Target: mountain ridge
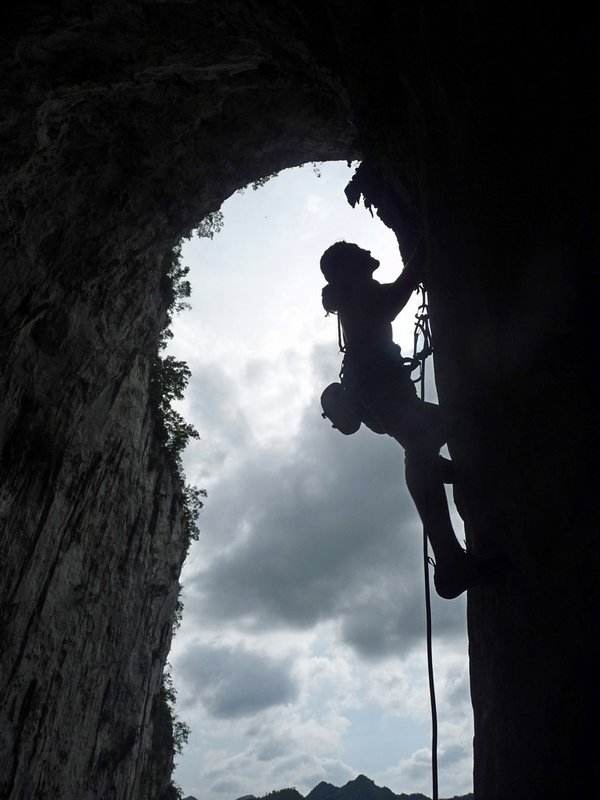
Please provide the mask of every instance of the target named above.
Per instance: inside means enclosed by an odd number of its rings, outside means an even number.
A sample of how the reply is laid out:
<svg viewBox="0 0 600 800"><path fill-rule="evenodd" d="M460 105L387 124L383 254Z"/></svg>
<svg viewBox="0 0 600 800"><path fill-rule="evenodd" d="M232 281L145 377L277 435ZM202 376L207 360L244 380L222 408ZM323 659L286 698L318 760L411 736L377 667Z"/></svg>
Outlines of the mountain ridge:
<svg viewBox="0 0 600 800"><path fill-rule="evenodd" d="M318 783L307 795L303 795L294 787L290 787L272 791L262 796L246 794L235 800L431 800L430 796L420 793L396 793L387 787L379 787L373 780L360 773L356 778L339 787L325 781ZM462 795L455 795L451 797L441 798L441 800L474 800L473 792ZM182 800L198 800L191 795Z"/></svg>

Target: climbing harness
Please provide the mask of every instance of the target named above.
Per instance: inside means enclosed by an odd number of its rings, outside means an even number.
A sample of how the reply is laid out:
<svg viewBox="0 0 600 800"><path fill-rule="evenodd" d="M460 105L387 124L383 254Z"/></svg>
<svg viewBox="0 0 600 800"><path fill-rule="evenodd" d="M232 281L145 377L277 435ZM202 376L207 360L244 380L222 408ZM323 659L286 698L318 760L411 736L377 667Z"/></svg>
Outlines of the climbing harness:
<svg viewBox="0 0 600 800"><path fill-rule="evenodd" d="M432 638L432 620L429 566L434 563L429 555L427 537L423 529L423 552L426 622L426 631L428 674L432 727L432 800L438 800L438 781L437 748L438 731L433 659ZM420 383L420 393L421 401L425 402L426 359L433 352L430 327L426 291L424 285L420 283L419 288L421 299L416 316L414 338L413 359L419 362L419 374L414 383ZM420 339L424 342L420 348Z"/></svg>

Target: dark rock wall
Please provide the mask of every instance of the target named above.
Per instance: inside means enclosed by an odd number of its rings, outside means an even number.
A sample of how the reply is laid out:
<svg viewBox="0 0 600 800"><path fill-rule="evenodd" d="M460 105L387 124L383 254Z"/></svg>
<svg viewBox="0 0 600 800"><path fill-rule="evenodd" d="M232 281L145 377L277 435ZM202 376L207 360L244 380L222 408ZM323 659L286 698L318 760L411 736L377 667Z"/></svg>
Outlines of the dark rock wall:
<svg viewBox="0 0 600 800"><path fill-rule="evenodd" d="M508 553L515 567L507 586L472 590L468 603L472 692L475 715L475 796L487 800L509 797L568 797L576 785L594 793L597 700L587 680L599 667L596 631L598 616L598 385L595 377L599 256L597 123L592 99L598 93L598 64L587 22L556 12L510 15L501 9L481 11L472 4L390 4L387 24L376 18L360 32L369 42L361 51L358 34L337 28L342 51L354 54L343 64L360 131L373 131L365 149L384 177L388 194L417 197L428 251L428 273L438 391L446 416L470 548L482 554ZM369 57L377 41L387 43L376 63ZM397 137L381 134L390 124Z"/></svg>
<svg viewBox="0 0 600 800"><path fill-rule="evenodd" d="M5 797L137 798L152 736L151 711L166 654L185 544L178 519L181 487L157 441L157 423L148 394L149 366L165 314L160 265L166 251L237 187L283 167L307 161L365 155L382 176L393 204L412 215L426 238L439 396L446 412L470 546L482 553L508 552L516 567L507 586L470 592L469 619L475 725L475 791L484 800L526 796L563 797L577 780L592 790L593 707L587 682L597 669L597 439L594 331L598 292L596 70L589 24L543 8L514 16L486 4L410 2L287 2L71 3L17 4L3 24L2 149L1 397L2 649L0 656L0 778ZM411 243L396 213L389 216L405 251ZM163 791L158 779L143 791L151 798Z"/></svg>
<svg viewBox="0 0 600 800"><path fill-rule="evenodd" d="M0 796L9 798L136 798L152 738L151 711L168 649L185 545L179 518L182 487L158 441L156 416L149 398L149 370L166 310L160 266L164 253L236 188L287 165L353 154L353 133L343 92L294 37L277 35L278 19L260 26L241 2L221 11L218 4L63 3L38 5L17 5L3 27L2 97L2 235L0 422L1 511ZM144 785L144 797L157 797L163 787Z"/></svg>

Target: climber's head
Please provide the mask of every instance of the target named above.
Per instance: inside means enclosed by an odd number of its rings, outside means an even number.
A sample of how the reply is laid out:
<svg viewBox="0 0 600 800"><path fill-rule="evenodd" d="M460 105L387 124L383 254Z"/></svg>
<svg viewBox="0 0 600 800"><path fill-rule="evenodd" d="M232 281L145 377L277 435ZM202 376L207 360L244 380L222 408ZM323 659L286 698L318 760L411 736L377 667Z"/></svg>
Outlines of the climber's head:
<svg viewBox="0 0 600 800"><path fill-rule="evenodd" d="M370 275L379 267L380 262L371 256L370 252L361 248L356 244L340 241L329 247L323 254L320 260L321 271L329 283L352 278L359 275Z"/></svg>

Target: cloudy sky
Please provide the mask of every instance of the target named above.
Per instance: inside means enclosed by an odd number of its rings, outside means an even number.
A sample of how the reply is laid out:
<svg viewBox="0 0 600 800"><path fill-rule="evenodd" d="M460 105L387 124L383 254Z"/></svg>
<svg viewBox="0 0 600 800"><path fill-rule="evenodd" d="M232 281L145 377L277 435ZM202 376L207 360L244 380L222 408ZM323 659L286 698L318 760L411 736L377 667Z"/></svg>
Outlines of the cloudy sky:
<svg viewBox="0 0 600 800"><path fill-rule="evenodd" d="M376 278L391 281L402 267L394 235L362 207L352 210L342 192L354 170L339 162L319 166L320 178L311 165L283 172L257 191L238 192L223 206L224 228L213 240L196 238L185 245L183 263L191 267L193 309L175 319L172 352L187 361L193 373L181 410L203 437L189 446L184 459L188 481L209 491L200 520L201 538L191 549L183 574L184 619L170 657L178 698L178 713L193 729L174 777L185 793L203 800L226 800L294 785L304 795L322 779L340 785L362 773L397 792L431 792L429 699L427 681L420 525L403 481L403 451L392 439L363 430L346 438L321 418L319 394L339 373L336 319L325 315L319 302L323 280L317 264L322 251L337 239L357 242L382 261ZM434 649L438 700L440 795L471 792L472 721L468 687L465 598L450 602L433 599ZM394 332L405 353L411 354L415 306L405 310Z"/></svg>

